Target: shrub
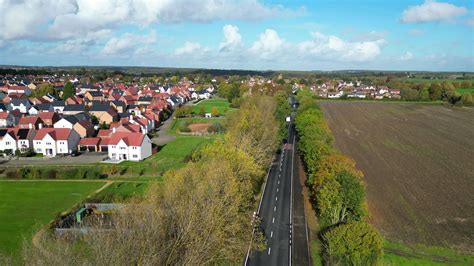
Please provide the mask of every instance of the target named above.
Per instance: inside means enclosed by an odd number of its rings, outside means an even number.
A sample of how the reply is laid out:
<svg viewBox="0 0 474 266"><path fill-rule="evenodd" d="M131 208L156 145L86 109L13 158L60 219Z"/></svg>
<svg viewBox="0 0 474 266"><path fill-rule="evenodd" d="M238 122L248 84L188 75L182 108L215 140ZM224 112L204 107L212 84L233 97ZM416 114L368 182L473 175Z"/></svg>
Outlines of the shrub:
<svg viewBox="0 0 474 266"><path fill-rule="evenodd" d="M379 261L383 254L382 248L383 246L383 239L379 233L369 224L364 222L351 222L353 223L343 224L333 228L327 232L323 234L324 250L326 260L331 265L336 265L340 264L345 265L376 265Z"/></svg>

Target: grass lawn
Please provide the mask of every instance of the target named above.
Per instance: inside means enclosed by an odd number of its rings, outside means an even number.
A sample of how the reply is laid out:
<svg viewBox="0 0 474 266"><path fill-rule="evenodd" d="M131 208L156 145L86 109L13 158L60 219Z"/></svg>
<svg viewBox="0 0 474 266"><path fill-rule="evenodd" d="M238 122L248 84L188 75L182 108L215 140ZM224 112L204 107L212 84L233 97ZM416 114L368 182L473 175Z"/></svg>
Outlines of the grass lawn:
<svg viewBox="0 0 474 266"><path fill-rule="evenodd" d="M383 265L418 265L422 266L441 265L474 265L474 256L462 255L453 250L440 247L428 247L421 245L413 247L394 242L386 241L384 247Z"/></svg>
<svg viewBox="0 0 474 266"><path fill-rule="evenodd" d="M201 145L212 142L213 138L202 137L198 136L179 136L174 140L167 144L157 153L143 161L137 162L124 161L118 165L124 166L128 166L140 168L153 169L154 172L161 173L171 169L176 169L181 167L185 165L185 161L186 157L192 153L195 149Z"/></svg>
<svg viewBox="0 0 474 266"><path fill-rule="evenodd" d="M100 202L124 202L128 199L134 197L141 198L147 188L148 182L115 182L97 194L92 197L91 202L95 201Z"/></svg>
<svg viewBox="0 0 474 266"><path fill-rule="evenodd" d="M225 99L210 99L206 100L203 100L196 104L192 106L192 111L195 113L200 113L200 111L201 107L205 107L206 113L210 113L213 107L217 107L219 111L220 114L223 115L227 112L235 111L236 109L230 107L230 103Z"/></svg>
<svg viewBox="0 0 474 266"><path fill-rule="evenodd" d="M459 88L455 90L457 91L456 92L463 94L466 93L474 93L474 88Z"/></svg>
<svg viewBox="0 0 474 266"><path fill-rule="evenodd" d="M30 238L39 227L54 219L57 214L73 206L102 186L104 182L75 182L35 181L24 182L20 181L12 182L0 181L0 252L9 255L17 256L21 250L23 239Z"/></svg>

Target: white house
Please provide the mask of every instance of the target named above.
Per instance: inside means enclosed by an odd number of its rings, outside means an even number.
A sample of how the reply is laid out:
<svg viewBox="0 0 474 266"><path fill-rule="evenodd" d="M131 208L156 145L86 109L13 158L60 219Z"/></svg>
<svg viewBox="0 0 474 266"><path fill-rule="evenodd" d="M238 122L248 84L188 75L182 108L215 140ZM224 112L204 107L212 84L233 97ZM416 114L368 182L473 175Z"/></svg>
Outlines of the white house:
<svg viewBox="0 0 474 266"><path fill-rule="evenodd" d="M338 92L329 92L328 94L328 98L335 99L339 98L343 96L344 92L342 90Z"/></svg>
<svg viewBox="0 0 474 266"><path fill-rule="evenodd" d="M10 103L10 110L13 110L18 109L21 113L25 114L28 112L32 105L30 101L26 99L12 99L12 100Z"/></svg>
<svg viewBox="0 0 474 266"><path fill-rule="evenodd" d="M77 145L80 139L80 137L78 133L71 129L65 128L43 128L38 130L33 140L33 146L36 153L41 153L46 156L54 157L58 154L68 154L77 149Z"/></svg>
<svg viewBox="0 0 474 266"><path fill-rule="evenodd" d="M79 121L75 116L64 116L64 117L57 121L53 126L55 128L64 128L73 129L74 125Z"/></svg>
<svg viewBox="0 0 474 266"><path fill-rule="evenodd" d="M108 144L108 155L110 159L115 160L122 160L139 161L144 159L152 155L152 143L148 136L141 133L134 133L116 132L111 134L110 140Z"/></svg>
<svg viewBox="0 0 474 266"><path fill-rule="evenodd" d="M9 127L13 126L15 122L15 118L14 117L11 113L7 112L0 112L0 128Z"/></svg>
<svg viewBox="0 0 474 266"><path fill-rule="evenodd" d="M16 151L17 147L16 139L13 133L11 132L7 129L0 129L0 151L5 151L9 150L12 154L13 153Z"/></svg>

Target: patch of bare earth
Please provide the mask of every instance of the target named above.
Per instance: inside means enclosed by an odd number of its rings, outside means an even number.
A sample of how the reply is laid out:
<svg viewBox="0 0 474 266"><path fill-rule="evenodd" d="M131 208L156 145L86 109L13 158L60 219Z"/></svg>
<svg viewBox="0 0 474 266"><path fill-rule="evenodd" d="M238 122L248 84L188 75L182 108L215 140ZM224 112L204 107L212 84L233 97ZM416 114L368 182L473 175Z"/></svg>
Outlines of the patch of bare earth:
<svg viewBox="0 0 474 266"><path fill-rule="evenodd" d="M191 124L187 127L192 131L190 132L197 133L206 133L208 128L211 125L208 123L194 123L192 124Z"/></svg>
<svg viewBox="0 0 474 266"><path fill-rule="evenodd" d="M447 246L465 252L474 253L474 162L474 108L452 108L445 106L403 103L345 102L322 102L321 106L331 129L335 136L335 145L339 150L355 159L358 168L364 171L371 222L389 239L410 243L422 243L428 245Z"/></svg>

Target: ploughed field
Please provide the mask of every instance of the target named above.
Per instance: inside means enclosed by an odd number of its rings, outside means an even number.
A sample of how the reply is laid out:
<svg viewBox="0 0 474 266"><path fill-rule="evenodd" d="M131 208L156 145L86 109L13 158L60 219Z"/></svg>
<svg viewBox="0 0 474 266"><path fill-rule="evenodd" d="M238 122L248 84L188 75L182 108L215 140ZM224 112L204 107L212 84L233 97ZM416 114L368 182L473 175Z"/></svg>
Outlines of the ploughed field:
<svg viewBox="0 0 474 266"><path fill-rule="evenodd" d="M358 168L364 172L371 221L388 239L410 243L451 247L464 252L474 253L474 108L451 108L446 106L409 103L338 102L322 102L320 105L335 137L335 145L339 150L355 159Z"/></svg>

